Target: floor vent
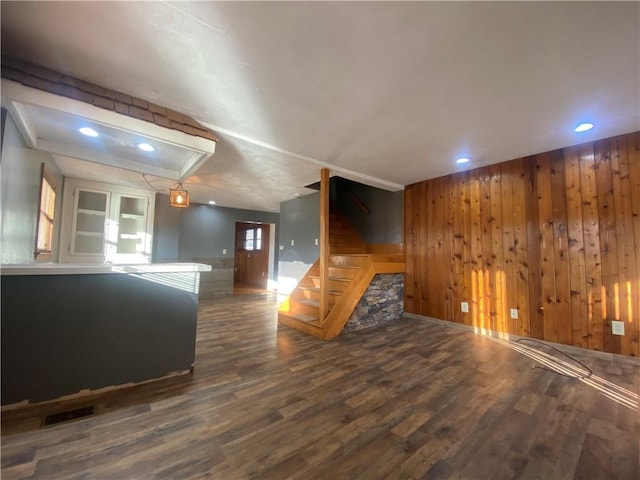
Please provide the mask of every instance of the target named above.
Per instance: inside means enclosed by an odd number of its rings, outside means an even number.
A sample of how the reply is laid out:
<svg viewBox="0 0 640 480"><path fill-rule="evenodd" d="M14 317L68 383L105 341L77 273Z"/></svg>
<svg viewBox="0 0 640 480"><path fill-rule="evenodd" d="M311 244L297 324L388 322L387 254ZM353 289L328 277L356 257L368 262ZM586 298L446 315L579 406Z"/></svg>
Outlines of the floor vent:
<svg viewBox="0 0 640 480"><path fill-rule="evenodd" d="M43 427L47 427L80 419L94 415L95 411L95 406L89 406L54 414L48 415L45 419L43 423Z"/></svg>

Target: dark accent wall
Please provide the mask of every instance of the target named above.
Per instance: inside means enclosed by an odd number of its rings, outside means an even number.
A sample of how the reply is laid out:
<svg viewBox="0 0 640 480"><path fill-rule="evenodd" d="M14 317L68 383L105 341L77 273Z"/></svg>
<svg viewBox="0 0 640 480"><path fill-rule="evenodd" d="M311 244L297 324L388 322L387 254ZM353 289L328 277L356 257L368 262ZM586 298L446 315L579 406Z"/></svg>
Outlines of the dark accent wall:
<svg viewBox="0 0 640 480"><path fill-rule="evenodd" d="M41 167L43 163L56 184L56 202L53 247L53 255L46 261L56 261L62 200L63 177L50 154L29 148L9 113L5 118L2 141L2 154L0 160L1 171L0 180L0 242L1 246L0 263L6 264L33 263L35 249L41 182Z"/></svg>
<svg viewBox="0 0 640 480"><path fill-rule="evenodd" d="M369 244L402 243L403 239L402 220L402 212L403 192L390 192L337 177L332 177L330 183L330 195L332 208L339 210L360 235L365 242ZM280 261L299 261L310 265L319 257L319 247L315 245L315 239L319 237L320 205L319 192L280 203L281 226L280 231L280 245L284 247L280 254ZM351 194L356 196L369 208L369 213L365 214L352 198ZM293 239L295 246L290 246Z"/></svg>
<svg viewBox="0 0 640 480"><path fill-rule="evenodd" d="M26 401L39 402L77 393L86 389L90 390L159 378L175 372L189 370L194 363L197 311L198 272L136 275L114 274L2 276L2 300L1 305L2 327L1 345L2 405Z"/></svg>
<svg viewBox="0 0 640 480"><path fill-rule="evenodd" d="M402 211L403 191L391 192L334 176L335 186L332 184L332 200L335 206L347 219L367 244L403 243L402 219ZM368 209L370 213L364 213L354 198L355 195Z"/></svg>
<svg viewBox="0 0 640 480"><path fill-rule="evenodd" d="M463 323L483 328L597 350L635 356L639 355L640 314L640 131L515 160L410 185L405 189L405 246L407 269L405 288L405 308L407 312ZM624 327L625 335L613 335L612 321L620 321ZM469 313L461 313L460 302L469 302ZM511 308L517 309L518 319L511 318Z"/></svg>

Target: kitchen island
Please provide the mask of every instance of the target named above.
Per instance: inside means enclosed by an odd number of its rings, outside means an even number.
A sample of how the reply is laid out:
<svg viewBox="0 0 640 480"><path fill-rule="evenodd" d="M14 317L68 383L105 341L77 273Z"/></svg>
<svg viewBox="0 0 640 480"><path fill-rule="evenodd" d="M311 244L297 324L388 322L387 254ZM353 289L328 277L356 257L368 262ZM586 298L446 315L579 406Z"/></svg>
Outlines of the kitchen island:
<svg viewBox="0 0 640 480"><path fill-rule="evenodd" d="M210 270L211 266L195 263L173 263L167 264L123 265L95 264L52 264L6 265L0 267L2 296L1 305L1 402L3 407L52 400L98 390L148 381L190 371L194 365L199 282L200 272Z"/></svg>

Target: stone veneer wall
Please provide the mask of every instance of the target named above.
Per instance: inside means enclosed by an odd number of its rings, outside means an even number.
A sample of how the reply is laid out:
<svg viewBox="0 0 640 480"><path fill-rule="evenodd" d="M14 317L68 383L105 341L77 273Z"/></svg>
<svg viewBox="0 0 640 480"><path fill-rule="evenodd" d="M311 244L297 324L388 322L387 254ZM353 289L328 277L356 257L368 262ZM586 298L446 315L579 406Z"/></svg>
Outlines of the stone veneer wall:
<svg viewBox="0 0 640 480"><path fill-rule="evenodd" d="M404 312L403 294L404 284L404 274L398 273L396 274L377 274L362 297L344 328L343 333L350 332L379 325L393 321L402 317Z"/></svg>

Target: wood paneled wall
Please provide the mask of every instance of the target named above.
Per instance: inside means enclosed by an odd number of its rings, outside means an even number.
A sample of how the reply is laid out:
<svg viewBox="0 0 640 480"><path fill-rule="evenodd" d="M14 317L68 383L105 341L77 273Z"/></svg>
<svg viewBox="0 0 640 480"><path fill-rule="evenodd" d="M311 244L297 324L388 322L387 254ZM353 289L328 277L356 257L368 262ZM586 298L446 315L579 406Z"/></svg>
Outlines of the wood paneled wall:
<svg viewBox="0 0 640 480"><path fill-rule="evenodd" d="M406 187L404 195L404 219L406 260L405 311L494 330L602 351L638 356L640 325L640 131L417 183ZM625 336L612 335L612 320L624 321ZM469 302L469 313L461 313L461 302ZM511 308L518 308L518 320L510 318Z"/></svg>

